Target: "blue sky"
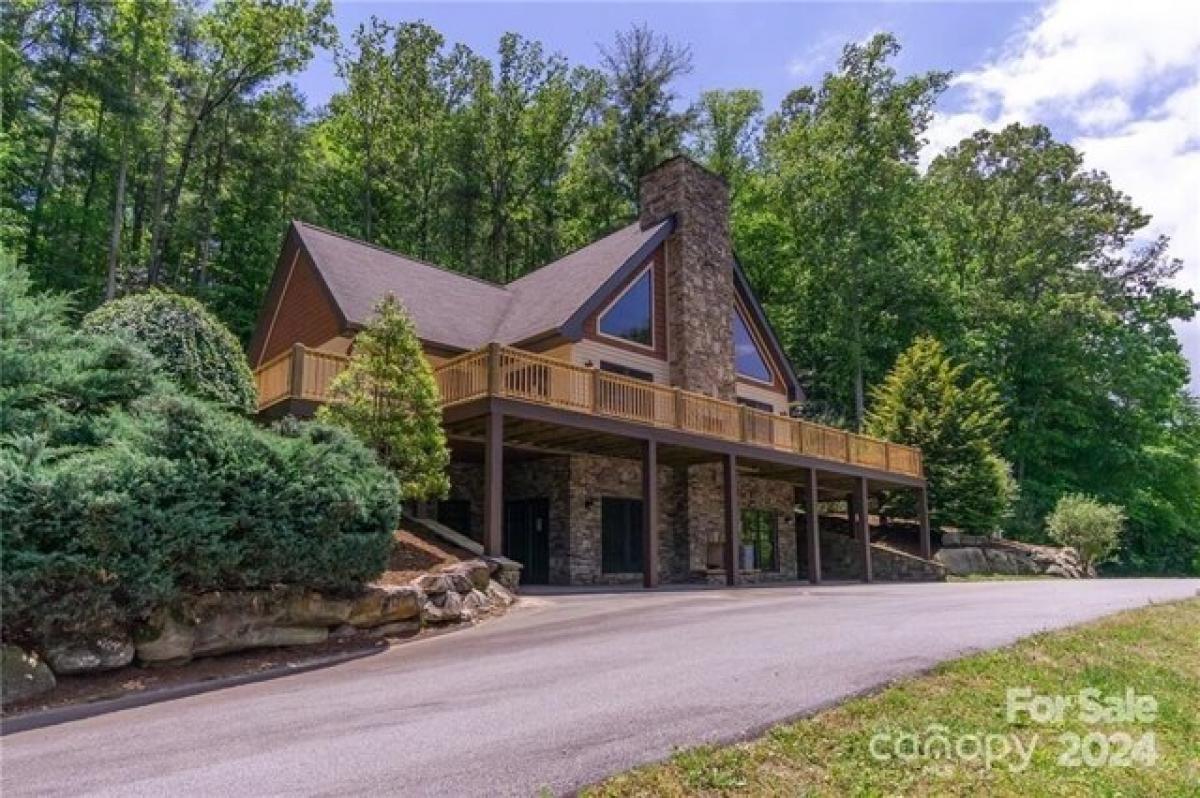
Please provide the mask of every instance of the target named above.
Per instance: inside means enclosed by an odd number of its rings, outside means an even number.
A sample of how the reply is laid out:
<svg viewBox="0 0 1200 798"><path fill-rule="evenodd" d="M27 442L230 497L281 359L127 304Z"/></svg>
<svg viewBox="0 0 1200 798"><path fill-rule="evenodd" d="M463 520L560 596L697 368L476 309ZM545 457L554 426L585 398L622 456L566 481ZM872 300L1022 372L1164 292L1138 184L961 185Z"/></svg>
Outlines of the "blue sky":
<svg viewBox="0 0 1200 798"><path fill-rule="evenodd" d="M896 65L903 73L945 68L957 74L930 129L926 158L980 127L998 127L1010 121L1039 122L1083 150L1088 167L1102 169L1154 217L1152 232L1171 235L1175 254L1186 262L1179 284L1200 291L1200 4L1186 0L1050 0L1032 3L467 3L341 2L335 4L336 22L344 38L372 15L391 21L424 19L451 41L465 43L478 52L492 54L501 34L511 30L537 40L575 63L594 65L598 59L597 43L609 41L614 31L641 21L693 49L694 72L678 85L687 102L707 88L758 88L770 111L791 88L815 82L832 67L842 44L884 29L897 35L905 49ZM296 81L314 105L323 103L339 86L330 53L322 53ZM1200 322L1179 328L1193 366L1193 391L1200 394Z"/></svg>

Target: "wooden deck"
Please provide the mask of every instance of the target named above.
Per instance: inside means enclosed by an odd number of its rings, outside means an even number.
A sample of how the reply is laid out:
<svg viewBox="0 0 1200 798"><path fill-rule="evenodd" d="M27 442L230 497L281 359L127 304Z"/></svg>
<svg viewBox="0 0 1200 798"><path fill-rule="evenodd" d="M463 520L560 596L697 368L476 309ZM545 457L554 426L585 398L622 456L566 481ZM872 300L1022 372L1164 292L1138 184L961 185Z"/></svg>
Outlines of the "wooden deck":
<svg viewBox="0 0 1200 798"><path fill-rule="evenodd" d="M676 430L713 439L738 443L918 478L924 476L919 449L755 409L692 392L626 377L505 346L496 344L450 359L433 370L445 408L490 397L534 404L572 412L615 419L637 425ZM345 368L349 358L297 345L256 369L260 413L290 399L318 403L329 401L328 388L334 377Z"/></svg>

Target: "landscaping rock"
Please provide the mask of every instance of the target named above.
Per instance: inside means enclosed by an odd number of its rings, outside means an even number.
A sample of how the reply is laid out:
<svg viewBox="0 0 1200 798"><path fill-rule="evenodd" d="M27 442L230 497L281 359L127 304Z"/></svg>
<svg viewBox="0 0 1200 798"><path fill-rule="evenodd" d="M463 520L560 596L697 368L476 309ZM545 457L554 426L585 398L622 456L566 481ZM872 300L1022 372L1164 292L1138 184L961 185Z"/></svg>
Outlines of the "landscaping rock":
<svg viewBox="0 0 1200 798"><path fill-rule="evenodd" d="M387 623L415 618L420 615L423 597L421 590L411 586L368 585L364 593L353 601L347 621L354 626L365 628Z"/></svg>
<svg viewBox="0 0 1200 798"><path fill-rule="evenodd" d="M348 600L328 598L314 591L304 591L305 592L291 594L284 600L283 620L290 625L305 626L331 626L346 623L351 614L352 602Z"/></svg>
<svg viewBox="0 0 1200 798"><path fill-rule="evenodd" d="M422 607L422 618L427 623L443 623L461 620L463 599L460 594L454 591L446 592L428 595Z"/></svg>
<svg viewBox="0 0 1200 798"><path fill-rule="evenodd" d="M405 620L386 624L370 629L369 634L376 637L386 637L390 638L399 637L408 637L417 634L421 628L421 622L418 620Z"/></svg>
<svg viewBox="0 0 1200 798"><path fill-rule="evenodd" d="M47 644L45 651L47 664L56 675L73 675L111 670L123 667L132 662L135 652L135 646L128 636L116 632L92 638L73 638L52 641Z"/></svg>
<svg viewBox="0 0 1200 798"><path fill-rule="evenodd" d="M457 571L445 574L450 581L452 591L464 595L469 594L475 587L469 575L466 573Z"/></svg>
<svg viewBox="0 0 1200 798"><path fill-rule="evenodd" d="M135 636L136 655L139 661L149 664L181 664L191 659L195 635L195 626L181 620L163 608L153 614L147 624L139 628Z"/></svg>
<svg viewBox="0 0 1200 798"><path fill-rule="evenodd" d="M261 623L256 619L231 613L213 618L197 627L193 655L198 656L221 654L254 648L318 644L328 639L328 630L323 627L274 626Z"/></svg>
<svg viewBox="0 0 1200 798"><path fill-rule="evenodd" d="M462 596L462 617L466 620L470 620L490 612L493 606L491 601L484 592L477 590L474 590Z"/></svg>
<svg viewBox="0 0 1200 798"><path fill-rule="evenodd" d="M512 605L516 600L512 593L500 583L493 581L489 585L486 591L488 597L494 606L504 608Z"/></svg>
<svg viewBox="0 0 1200 798"><path fill-rule="evenodd" d="M412 581L411 585L417 588L428 595L436 595L456 590L449 574L441 573L436 574L425 574Z"/></svg>
<svg viewBox="0 0 1200 798"><path fill-rule="evenodd" d="M33 653L27 652L16 646L4 644L0 646L0 695L5 703L16 702L42 694L56 688L56 679L50 668Z"/></svg>
<svg viewBox="0 0 1200 798"><path fill-rule="evenodd" d="M990 565L982 550L977 547L968 547L966 548L944 548L935 553L934 560L944 566L949 574L957 576L965 576L973 574L990 572Z"/></svg>
<svg viewBox="0 0 1200 798"><path fill-rule="evenodd" d="M518 591L522 564L504 557L484 557L484 561L488 563L493 579L499 582L510 591L514 592Z"/></svg>
<svg viewBox="0 0 1200 798"><path fill-rule="evenodd" d="M458 573L467 576L475 590L485 591L491 579L491 568L488 563L481 560L470 560L449 566L444 570L449 573Z"/></svg>
<svg viewBox="0 0 1200 798"><path fill-rule="evenodd" d="M330 640L343 640L352 638L358 635L360 631L350 624L343 624L330 632L328 638Z"/></svg>

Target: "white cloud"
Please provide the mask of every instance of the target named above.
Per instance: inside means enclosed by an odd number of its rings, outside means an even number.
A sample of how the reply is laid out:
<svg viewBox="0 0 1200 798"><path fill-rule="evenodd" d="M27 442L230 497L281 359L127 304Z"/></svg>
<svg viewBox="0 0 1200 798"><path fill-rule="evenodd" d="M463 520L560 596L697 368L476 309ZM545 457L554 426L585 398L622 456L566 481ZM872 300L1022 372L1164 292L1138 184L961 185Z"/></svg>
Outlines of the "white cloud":
<svg viewBox="0 0 1200 798"><path fill-rule="evenodd" d="M1014 121L1043 123L1081 150L1089 167L1106 171L1118 187L1154 217L1148 233L1170 235L1173 255L1185 260L1179 283L1200 293L1200 12L1189 2L1056 0L1031 17L994 60L954 78L955 93L963 99L959 108L936 115L922 159L926 164L934 155L980 127L997 128ZM1193 391L1200 394L1200 321L1181 326L1181 336L1193 367Z"/></svg>

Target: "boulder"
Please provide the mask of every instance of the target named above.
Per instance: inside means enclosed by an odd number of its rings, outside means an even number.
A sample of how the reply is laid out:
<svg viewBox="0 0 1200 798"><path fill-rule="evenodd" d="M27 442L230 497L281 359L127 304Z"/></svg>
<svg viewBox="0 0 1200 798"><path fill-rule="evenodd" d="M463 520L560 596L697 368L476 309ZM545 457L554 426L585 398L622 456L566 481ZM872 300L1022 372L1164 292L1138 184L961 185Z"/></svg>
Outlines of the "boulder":
<svg viewBox="0 0 1200 798"><path fill-rule="evenodd" d="M46 662L56 675L73 675L113 670L126 666L132 662L136 647L127 635L115 631L92 637L73 637L51 640L45 646Z"/></svg>
<svg viewBox="0 0 1200 798"><path fill-rule="evenodd" d="M152 614L148 622L139 628L135 634L136 655L139 661L149 664L181 664L191 659L195 635L195 626L179 618L175 614L164 609L161 609Z"/></svg>
<svg viewBox="0 0 1200 798"><path fill-rule="evenodd" d="M16 646L4 644L0 646L0 696L6 704L31 698L54 689L57 680L50 668L33 653L27 652Z"/></svg>
<svg viewBox="0 0 1200 798"><path fill-rule="evenodd" d="M461 620L463 600L461 595L454 591L446 592L428 595L422 607L422 618L427 623L443 623Z"/></svg>
<svg viewBox="0 0 1200 798"><path fill-rule="evenodd" d="M485 557L484 561L488 563L493 579L501 584L510 591L515 592L519 589L520 573L523 566L519 563L504 557Z"/></svg>
<svg viewBox="0 0 1200 798"><path fill-rule="evenodd" d="M990 573L990 566L988 560L981 549L977 547L966 547L962 548L942 548L934 556L934 560L944 566L949 574L957 576L965 576L978 573Z"/></svg>
<svg viewBox="0 0 1200 798"><path fill-rule="evenodd" d="M453 582L449 574L441 573L428 573L416 578L410 584L418 589L427 595L433 595L442 594L451 591L455 591Z"/></svg>
<svg viewBox="0 0 1200 798"><path fill-rule="evenodd" d="M491 568L488 563L481 560L470 560L449 566L444 570L449 573L458 573L467 576L475 590L485 591L491 579Z"/></svg>
<svg viewBox="0 0 1200 798"><path fill-rule="evenodd" d="M515 598L511 592L498 582L491 582L486 591L488 597L494 606L502 608L510 606L515 602Z"/></svg>
<svg viewBox="0 0 1200 798"><path fill-rule="evenodd" d="M346 623L351 614L352 604L350 600L328 598L314 591L304 591L290 594L284 600L282 619L289 625L304 626L334 626Z"/></svg>
<svg viewBox="0 0 1200 798"><path fill-rule="evenodd" d="M451 589L459 594L466 595L476 589L469 574L459 571L455 571L445 575L450 581Z"/></svg>
<svg viewBox="0 0 1200 798"><path fill-rule="evenodd" d="M419 617L423 596L419 589L411 586L368 585L363 593L352 602L348 620L351 625L364 628Z"/></svg>
<svg viewBox="0 0 1200 798"><path fill-rule="evenodd" d="M315 644L325 642L328 637L328 628L321 627L275 626L255 618L229 613L211 619L197 627L193 654L197 656L214 655L255 648Z"/></svg>
<svg viewBox="0 0 1200 798"><path fill-rule="evenodd" d="M347 624L343 624L329 632L328 640L342 640L354 638L360 633L354 626Z"/></svg>
<svg viewBox="0 0 1200 798"><path fill-rule="evenodd" d="M462 617L467 620L473 619L481 615L484 615L491 611L493 605L488 597L484 592L477 590L473 590L462 596Z"/></svg>
<svg viewBox="0 0 1200 798"><path fill-rule="evenodd" d="M384 637L391 638L412 636L420 632L421 626L421 622L418 620L407 620L389 623L370 629L369 634L375 637Z"/></svg>

